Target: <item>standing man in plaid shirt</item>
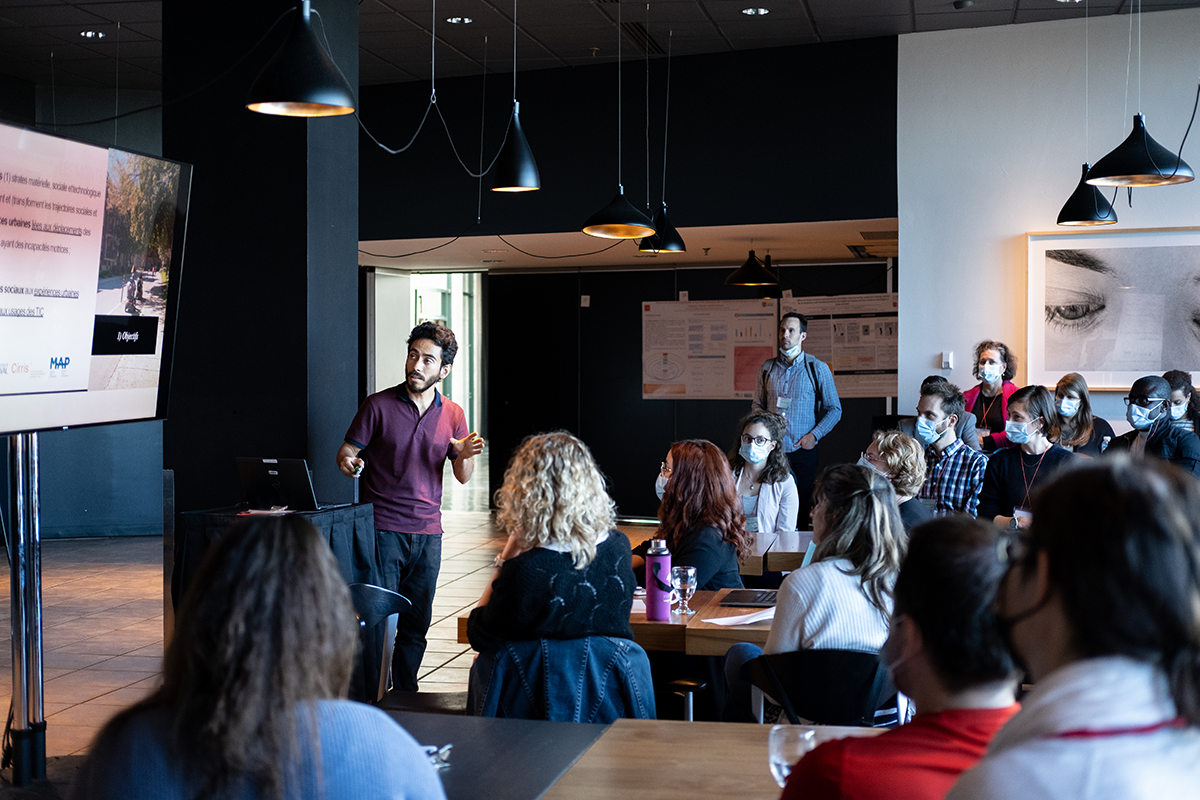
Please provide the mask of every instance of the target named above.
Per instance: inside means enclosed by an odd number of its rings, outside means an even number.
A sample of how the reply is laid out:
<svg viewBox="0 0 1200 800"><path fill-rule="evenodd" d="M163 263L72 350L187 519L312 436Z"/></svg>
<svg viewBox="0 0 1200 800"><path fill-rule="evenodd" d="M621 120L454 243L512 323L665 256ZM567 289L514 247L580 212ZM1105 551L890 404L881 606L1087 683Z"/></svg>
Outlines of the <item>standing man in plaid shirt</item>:
<svg viewBox="0 0 1200 800"><path fill-rule="evenodd" d="M805 529L809 527L811 496L817 468L819 440L828 434L840 419L842 411L831 371L827 364L802 351L802 343L807 335L807 318L801 314L789 311L781 318L779 330L779 353L762 365L751 410L779 413L786 421L783 448L795 476L800 502L798 525Z"/></svg>
<svg viewBox="0 0 1200 800"><path fill-rule="evenodd" d="M982 486L987 464L987 456L967 446L957 435L955 427L964 414L964 396L959 388L941 376L930 376L922 383L916 426L917 435L926 445L926 479L919 496L921 501L933 505L934 512L939 515L965 513L976 516Z"/></svg>

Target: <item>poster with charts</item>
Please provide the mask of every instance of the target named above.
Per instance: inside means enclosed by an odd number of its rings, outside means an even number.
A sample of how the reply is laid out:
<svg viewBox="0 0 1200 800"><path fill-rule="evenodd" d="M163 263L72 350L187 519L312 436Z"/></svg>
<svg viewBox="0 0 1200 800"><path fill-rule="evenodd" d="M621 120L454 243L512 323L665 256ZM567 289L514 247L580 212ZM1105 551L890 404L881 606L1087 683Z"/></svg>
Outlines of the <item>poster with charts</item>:
<svg viewBox="0 0 1200 800"><path fill-rule="evenodd" d="M808 334L804 344L804 350L828 364L833 371L839 398L893 397L898 391L898 296L895 292L831 296L783 298L780 302L780 315L793 311L804 314L808 320Z"/></svg>
<svg viewBox="0 0 1200 800"><path fill-rule="evenodd" d="M643 348L642 363L643 399L752 399L759 367L775 355L778 301L773 299L720 301L642 302Z"/></svg>

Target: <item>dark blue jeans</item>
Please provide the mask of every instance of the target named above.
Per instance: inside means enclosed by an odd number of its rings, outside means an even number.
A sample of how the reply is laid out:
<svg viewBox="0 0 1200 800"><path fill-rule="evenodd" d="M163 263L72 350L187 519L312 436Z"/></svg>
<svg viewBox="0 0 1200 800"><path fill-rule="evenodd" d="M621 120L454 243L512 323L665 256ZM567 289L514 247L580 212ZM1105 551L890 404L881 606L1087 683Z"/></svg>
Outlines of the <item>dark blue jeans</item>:
<svg viewBox="0 0 1200 800"><path fill-rule="evenodd" d="M392 688L413 692L418 689L417 675L426 647L426 636L430 625L435 589L440 567L442 544L442 534L415 534L386 531L377 531L377 543L379 562L384 578L385 588L393 588L412 602L412 609L400 614L392 661Z"/></svg>
<svg viewBox="0 0 1200 800"><path fill-rule="evenodd" d="M812 530L810 516L812 494L817 471L819 446L809 450L799 448L786 454L790 465L794 473L799 497L799 511L797 519L797 529L803 531Z"/></svg>

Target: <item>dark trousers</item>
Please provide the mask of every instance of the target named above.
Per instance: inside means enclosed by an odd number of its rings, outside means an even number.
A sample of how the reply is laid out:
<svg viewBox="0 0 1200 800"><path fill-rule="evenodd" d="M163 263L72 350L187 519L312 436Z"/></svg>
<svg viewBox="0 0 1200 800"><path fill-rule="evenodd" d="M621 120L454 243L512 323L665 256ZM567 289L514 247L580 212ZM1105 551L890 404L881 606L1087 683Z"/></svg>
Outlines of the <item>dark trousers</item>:
<svg viewBox="0 0 1200 800"><path fill-rule="evenodd" d="M407 691L418 690L417 675L426 647L426 637L430 625L436 584L440 568L442 541L442 534L413 534L378 530L377 543L379 560L386 588L393 588L412 602L411 610L400 613L392 661L392 688Z"/></svg>
<svg viewBox="0 0 1200 800"><path fill-rule="evenodd" d="M799 496L799 511L797 519L797 530L811 530L811 501L817 470L819 446L809 450L799 448L786 454L794 474Z"/></svg>

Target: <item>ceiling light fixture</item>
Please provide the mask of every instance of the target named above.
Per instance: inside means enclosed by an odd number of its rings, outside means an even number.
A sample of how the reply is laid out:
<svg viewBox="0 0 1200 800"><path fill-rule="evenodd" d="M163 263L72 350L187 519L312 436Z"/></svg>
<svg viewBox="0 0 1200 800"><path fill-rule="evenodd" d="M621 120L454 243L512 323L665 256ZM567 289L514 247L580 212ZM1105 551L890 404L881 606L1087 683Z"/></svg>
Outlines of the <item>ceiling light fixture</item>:
<svg viewBox="0 0 1200 800"><path fill-rule="evenodd" d="M974 0L954 0L953 7L957 10L961 10L970 7L974 5Z"/></svg>
<svg viewBox="0 0 1200 800"><path fill-rule="evenodd" d="M473 19L468 17L448 17L445 22L452 24L469 24L473 22Z"/></svg>
<svg viewBox="0 0 1200 800"><path fill-rule="evenodd" d="M758 260L752 248L745 263L726 278L725 285L732 285L752 286L759 285L778 285L778 278ZM768 254L767 259L769 264L770 257Z"/></svg>
<svg viewBox="0 0 1200 800"><path fill-rule="evenodd" d="M513 2L513 105L509 127L504 143L495 163L493 177L495 184L491 191L504 192L526 192L540 189L540 175L533 155L520 123L519 112L519 104L516 98L518 29L517 24L517 2Z"/></svg>
<svg viewBox="0 0 1200 800"><path fill-rule="evenodd" d="M667 64L667 84L664 123L663 185L662 209L654 215L653 222L656 233L643 239L638 247L640 252L686 252L686 245L678 232L668 219L665 197L667 149L669 126L669 107L671 52L671 44L674 31L670 31L669 38Z"/></svg>
<svg viewBox="0 0 1200 800"><path fill-rule="evenodd" d="M299 0L297 7L298 15L284 43L259 74L250 90L246 105L249 110L265 114L299 117L318 117L351 114L355 109L354 93L345 78L319 42L311 23L310 0Z"/></svg>
<svg viewBox="0 0 1200 800"><path fill-rule="evenodd" d="M81 37L88 39L103 39L106 35L104 32L95 30L85 30L80 32Z"/></svg>
<svg viewBox="0 0 1200 800"><path fill-rule="evenodd" d="M764 16L771 12L766 8L757 7L743 8L742 13L749 16Z"/></svg>
<svg viewBox="0 0 1200 800"><path fill-rule="evenodd" d="M646 237L655 234L655 228L648 217L630 204L625 197L621 177L621 126L621 39L623 35L621 24L621 4L618 0L618 19L616 27L618 38L617 84L618 88L618 130L617 134L618 156L618 190L613 199L604 207L586 220L582 229L585 234L602 238L629 239Z"/></svg>

